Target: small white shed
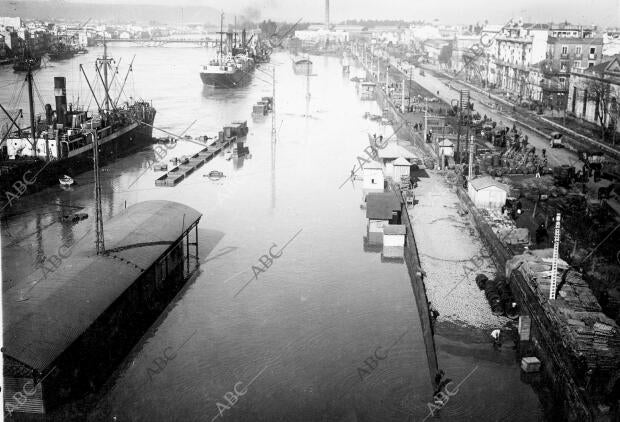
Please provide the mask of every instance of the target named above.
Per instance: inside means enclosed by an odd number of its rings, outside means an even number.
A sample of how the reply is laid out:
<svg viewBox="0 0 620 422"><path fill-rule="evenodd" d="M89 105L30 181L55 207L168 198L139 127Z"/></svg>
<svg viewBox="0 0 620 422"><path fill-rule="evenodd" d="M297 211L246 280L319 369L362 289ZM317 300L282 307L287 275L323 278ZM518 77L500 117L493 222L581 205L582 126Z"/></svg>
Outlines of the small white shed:
<svg viewBox="0 0 620 422"><path fill-rule="evenodd" d="M500 208L505 205L510 186L501 183L495 180L492 177L488 176L471 180L468 183L468 195L476 207L480 208L495 209Z"/></svg>
<svg viewBox="0 0 620 422"><path fill-rule="evenodd" d="M365 191L372 192L372 191L383 192L384 188L384 176L382 166L374 161L364 165L363 170L363 188Z"/></svg>
<svg viewBox="0 0 620 422"><path fill-rule="evenodd" d="M406 230L406 225L401 225L392 224L383 226L383 256L391 258L401 257L402 258L404 254L404 250Z"/></svg>
<svg viewBox="0 0 620 422"><path fill-rule="evenodd" d="M394 167L394 181L399 182L404 179L409 180L410 178L410 173L411 163L403 157L400 157L392 163Z"/></svg>
<svg viewBox="0 0 620 422"><path fill-rule="evenodd" d="M383 148L378 148L378 155L384 167L385 171L385 176L390 177L399 182L399 178L395 177L395 170L394 163L397 159L402 158L406 160L411 159L417 158L415 154L403 147L394 142L390 142Z"/></svg>

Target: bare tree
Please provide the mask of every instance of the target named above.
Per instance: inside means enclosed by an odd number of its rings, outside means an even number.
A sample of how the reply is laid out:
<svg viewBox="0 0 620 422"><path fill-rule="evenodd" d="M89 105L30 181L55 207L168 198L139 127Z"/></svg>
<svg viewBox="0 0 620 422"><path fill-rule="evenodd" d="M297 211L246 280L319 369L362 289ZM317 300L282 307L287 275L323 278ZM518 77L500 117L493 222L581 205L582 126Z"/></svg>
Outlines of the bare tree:
<svg viewBox="0 0 620 422"><path fill-rule="evenodd" d="M595 120L597 118L601 131L601 137L602 141L605 141L607 130L607 126L610 109L610 105L612 101L612 88L610 83L601 78L588 80L587 86L588 94L592 96L596 102Z"/></svg>

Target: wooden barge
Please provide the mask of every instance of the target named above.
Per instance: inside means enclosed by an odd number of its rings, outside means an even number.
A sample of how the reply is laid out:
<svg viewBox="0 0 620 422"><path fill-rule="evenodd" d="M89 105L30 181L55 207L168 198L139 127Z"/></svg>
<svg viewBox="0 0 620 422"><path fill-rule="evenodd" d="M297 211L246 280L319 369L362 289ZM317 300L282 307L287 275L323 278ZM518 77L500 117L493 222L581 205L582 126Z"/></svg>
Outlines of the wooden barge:
<svg viewBox="0 0 620 422"><path fill-rule="evenodd" d="M183 163L176 166L155 180L155 186L166 187L173 187L180 183L186 178L216 156L229 145L236 142L238 143L247 136L248 131L247 122L234 122L230 125L225 127L218 134L218 138L208 146L190 157Z"/></svg>

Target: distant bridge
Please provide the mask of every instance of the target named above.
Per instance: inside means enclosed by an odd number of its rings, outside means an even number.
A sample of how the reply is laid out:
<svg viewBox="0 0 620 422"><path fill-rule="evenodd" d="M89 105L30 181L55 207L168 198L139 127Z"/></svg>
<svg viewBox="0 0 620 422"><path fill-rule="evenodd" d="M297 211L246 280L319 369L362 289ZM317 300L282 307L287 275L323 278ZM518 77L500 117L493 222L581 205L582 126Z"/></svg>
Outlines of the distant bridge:
<svg viewBox="0 0 620 422"><path fill-rule="evenodd" d="M220 41L211 38L183 37L157 37L149 39L136 39L114 38L110 38L106 39L106 42L134 43L139 46L150 47L155 47L170 44L194 44L198 46L213 47L217 46Z"/></svg>

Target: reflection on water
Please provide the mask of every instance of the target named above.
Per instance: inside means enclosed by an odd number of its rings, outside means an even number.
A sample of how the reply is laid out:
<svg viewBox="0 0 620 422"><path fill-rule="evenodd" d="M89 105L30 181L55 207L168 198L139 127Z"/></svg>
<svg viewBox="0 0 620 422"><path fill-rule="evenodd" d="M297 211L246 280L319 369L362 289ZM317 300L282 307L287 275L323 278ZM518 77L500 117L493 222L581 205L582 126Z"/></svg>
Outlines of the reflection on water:
<svg viewBox="0 0 620 422"><path fill-rule="evenodd" d="M231 420L273 421L280 420L312 421L325 420L403 421L408 417L423 418L433 391L416 303L405 263L383 260L380 253L370 253L362 238L366 232L365 212L360 209L361 186L350 184L337 188L367 144L367 133L385 134L386 129L363 118L364 113L381 114L375 103L357 101L354 84L342 77L338 58L321 57L314 61L317 75L313 77L311 103L306 102L306 78L294 74L285 52L273 55L277 81L277 142L272 142L270 117L257 121L251 119L252 105L263 96L271 96L271 80L257 71L247 86L232 91L203 87L197 72L206 55L203 49L119 48L112 52L125 58L137 53L132 84L137 97L151 99L158 111L155 125L179 134L195 119L192 135L214 135L232 120L248 120L250 131L243 145L247 152L227 160L223 153L174 188L156 188L153 181L161 174L143 167L155 159L152 148L106 166L103 187L104 221L128 206L144 200L163 199L184 203L203 213L199 233L201 267L198 273L139 342L89 412L90 420L170 421L211 419L219 414L218 406L240 381L248 391L221 416ZM64 242L76 240L94 225L92 173L81 174L72 190L53 188L23 199L10 211L10 232L2 269L11 277L25 277L34 255L44 257ZM515 408L533 407L530 390L509 374L513 367L491 364L485 370L506 380L487 394L505 399ZM480 392L472 388L451 399L459 415L477 415L504 408L503 403L477 400ZM445 353L444 360L455 380L475 366L473 358ZM95 48L86 56L39 71L38 80L51 81L54 74L73 72L77 60L84 62L98 54ZM190 338L157 377L148 376L154 358L169 346L175 348ZM407 332L369 376L360 379L359 370L379 347L387 348ZM88 219L72 225L58 224L58 214L70 209L89 213ZM201 146L180 141L165 159L196 153ZM263 258L274 244L281 248L299 229L304 229L276 261ZM239 296L234 295L255 273L254 266L264 268ZM215 182L204 175L215 169L227 176ZM78 79L70 77L67 90L80 90ZM412 394L416 403L411 409L402 406ZM43 97L54 99L51 87L42 90ZM473 376L470 383L484 385Z"/></svg>

